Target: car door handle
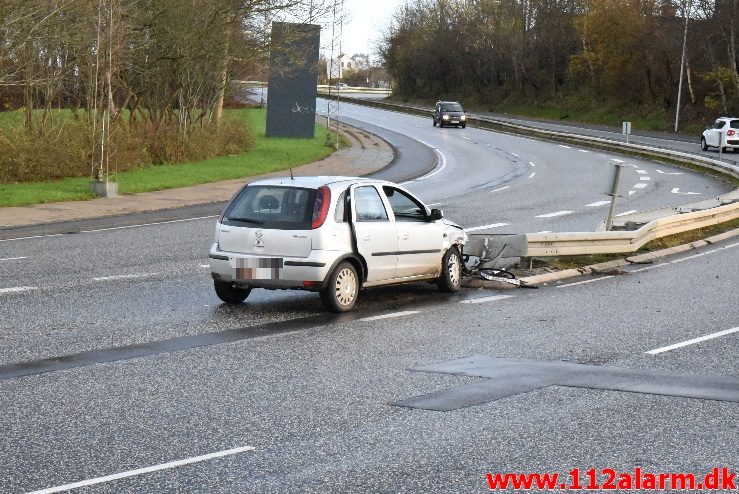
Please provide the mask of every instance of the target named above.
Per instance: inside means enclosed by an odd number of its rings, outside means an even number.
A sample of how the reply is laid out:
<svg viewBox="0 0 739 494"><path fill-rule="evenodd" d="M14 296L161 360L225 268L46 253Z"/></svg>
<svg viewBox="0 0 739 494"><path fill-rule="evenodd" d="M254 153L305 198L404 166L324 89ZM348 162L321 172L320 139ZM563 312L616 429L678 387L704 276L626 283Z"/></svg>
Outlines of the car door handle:
<svg viewBox="0 0 739 494"><path fill-rule="evenodd" d="M409 233L407 232L401 232L400 234L400 238L404 240L407 240L409 236Z"/></svg>
<svg viewBox="0 0 739 494"><path fill-rule="evenodd" d="M368 233L364 233L362 238L364 239L362 240L369 241L371 239L371 235Z"/></svg>

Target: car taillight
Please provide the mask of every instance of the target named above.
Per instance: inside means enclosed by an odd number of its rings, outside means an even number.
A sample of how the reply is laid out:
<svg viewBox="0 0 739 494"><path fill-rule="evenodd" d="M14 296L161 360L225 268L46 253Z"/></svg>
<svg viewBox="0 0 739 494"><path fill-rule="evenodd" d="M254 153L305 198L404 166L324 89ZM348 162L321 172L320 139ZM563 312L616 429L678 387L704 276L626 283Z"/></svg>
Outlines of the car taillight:
<svg viewBox="0 0 739 494"><path fill-rule="evenodd" d="M736 133L736 131L734 130L728 130L727 133L728 136L734 136Z"/></svg>
<svg viewBox="0 0 739 494"><path fill-rule="evenodd" d="M312 229L316 229L322 226L326 219L331 201L331 193L329 187L325 186L321 186L318 190L318 193L315 201L312 219Z"/></svg>

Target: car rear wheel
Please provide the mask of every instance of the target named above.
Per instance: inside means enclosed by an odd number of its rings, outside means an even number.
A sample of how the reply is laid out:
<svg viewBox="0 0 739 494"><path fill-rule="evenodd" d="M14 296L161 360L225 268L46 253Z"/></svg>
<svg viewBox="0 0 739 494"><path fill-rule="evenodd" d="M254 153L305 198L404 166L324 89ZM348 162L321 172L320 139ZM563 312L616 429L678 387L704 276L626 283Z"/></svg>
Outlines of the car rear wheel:
<svg viewBox="0 0 739 494"><path fill-rule="evenodd" d="M214 286L216 294L223 302L231 304L238 304L243 302L249 295L251 291L251 288L238 288L229 283L217 280L214 280Z"/></svg>
<svg viewBox="0 0 739 494"><path fill-rule="evenodd" d="M701 148L703 151L707 151L708 150L708 146L706 142L705 137L702 137L701 140Z"/></svg>
<svg viewBox="0 0 739 494"><path fill-rule="evenodd" d="M433 126L436 127L437 123L435 119L432 119Z"/></svg>
<svg viewBox="0 0 739 494"><path fill-rule="evenodd" d="M321 300L324 306L329 310L333 312L345 312L351 310L354 306L357 299L359 288L359 281L355 267L349 262L344 261L339 264L330 276L327 285L320 293Z"/></svg>
<svg viewBox="0 0 739 494"><path fill-rule="evenodd" d="M447 250L442 259L442 268L441 275L436 282L441 291L449 293L453 293L460 290L462 274L462 261L460 253L456 246L452 246Z"/></svg>
<svg viewBox="0 0 739 494"><path fill-rule="evenodd" d="M460 126L464 129L465 127L466 129L466 124L464 124Z"/></svg>

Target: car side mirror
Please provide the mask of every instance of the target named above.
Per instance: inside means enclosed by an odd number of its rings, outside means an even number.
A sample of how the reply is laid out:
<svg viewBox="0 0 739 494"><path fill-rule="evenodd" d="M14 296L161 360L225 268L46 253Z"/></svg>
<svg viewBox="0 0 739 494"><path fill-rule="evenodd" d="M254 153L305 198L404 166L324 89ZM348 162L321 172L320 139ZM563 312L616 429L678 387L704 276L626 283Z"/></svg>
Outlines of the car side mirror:
<svg viewBox="0 0 739 494"><path fill-rule="evenodd" d="M439 220L443 218L443 211L439 209L431 209L430 217L432 221L434 221Z"/></svg>

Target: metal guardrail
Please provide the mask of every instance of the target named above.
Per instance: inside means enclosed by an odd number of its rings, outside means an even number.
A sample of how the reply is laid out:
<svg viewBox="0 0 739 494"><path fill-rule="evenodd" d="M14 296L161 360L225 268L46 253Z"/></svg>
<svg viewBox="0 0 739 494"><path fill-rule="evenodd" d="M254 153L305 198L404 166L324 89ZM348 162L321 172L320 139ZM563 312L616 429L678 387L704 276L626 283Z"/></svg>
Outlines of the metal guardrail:
<svg viewBox="0 0 739 494"><path fill-rule="evenodd" d="M560 256L634 252L652 240L733 220L739 217L738 189L733 192L713 199L650 212L656 217L637 230L620 231L554 233L540 233L500 236L471 235L469 244L465 246L465 252L479 256L488 256L495 251L495 257L555 257ZM468 112L467 122L507 132L560 142L565 142L628 154L650 159L666 159L677 164L703 167L739 179L739 166L729 163L683 152L602 138L544 129L517 124ZM423 107L355 98L351 101L363 105L416 114L429 115L431 110ZM648 220L649 216L645 214L639 219Z"/></svg>

